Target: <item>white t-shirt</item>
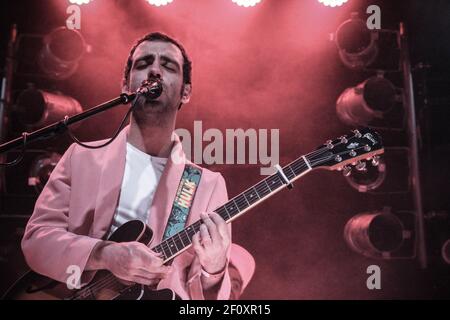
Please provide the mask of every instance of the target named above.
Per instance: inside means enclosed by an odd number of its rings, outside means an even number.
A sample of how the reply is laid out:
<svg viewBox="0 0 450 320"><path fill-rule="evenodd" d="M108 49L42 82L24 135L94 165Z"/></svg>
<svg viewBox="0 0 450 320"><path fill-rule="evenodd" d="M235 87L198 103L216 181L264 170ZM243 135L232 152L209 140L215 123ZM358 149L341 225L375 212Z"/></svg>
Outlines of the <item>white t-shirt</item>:
<svg viewBox="0 0 450 320"><path fill-rule="evenodd" d="M126 222L132 220L140 220L147 223L149 210L151 204L160 178L167 162L167 158L154 157L138 149L129 143L126 144L126 161L124 174L122 182L118 206L116 210L108 237L119 227Z"/></svg>

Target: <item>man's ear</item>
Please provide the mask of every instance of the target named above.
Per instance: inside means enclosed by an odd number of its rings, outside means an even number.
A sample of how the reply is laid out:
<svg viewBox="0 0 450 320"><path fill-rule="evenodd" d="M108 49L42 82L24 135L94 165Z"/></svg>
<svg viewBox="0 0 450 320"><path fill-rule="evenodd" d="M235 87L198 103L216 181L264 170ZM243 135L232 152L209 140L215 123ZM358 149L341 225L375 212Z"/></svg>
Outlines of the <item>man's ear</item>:
<svg viewBox="0 0 450 320"><path fill-rule="evenodd" d="M192 91L192 85L190 84L184 84L183 90L182 92L181 103L184 104L188 103L190 100L191 95Z"/></svg>
<svg viewBox="0 0 450 320"><path fill-rule="evenodd" d="M122 87L122 91L120 92L125 93L129 93L128 89L128 85L123 85Z"/></svg>

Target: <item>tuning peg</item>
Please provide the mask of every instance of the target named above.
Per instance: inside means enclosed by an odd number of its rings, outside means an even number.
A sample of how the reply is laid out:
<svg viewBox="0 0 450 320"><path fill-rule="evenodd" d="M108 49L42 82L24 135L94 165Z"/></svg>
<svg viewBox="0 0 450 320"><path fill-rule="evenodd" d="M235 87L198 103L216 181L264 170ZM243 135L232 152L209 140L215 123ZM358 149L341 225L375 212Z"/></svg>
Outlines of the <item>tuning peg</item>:
<svg viewBox="0 0 450 320"><path fill-rule="evenodd" d="M362 135L359 130L353 130L353 132L356 138L360 138Z"/></svg>
<svg viewBox="0 0 450 320"><path fill-rule="evenodd" d="M376 167L377 166L379 165L380 157L378 156L374 156L372 159L371 164Z"/></svg>
<svg viewBox="0 0 450 320"><path fill-rule="evenodd" d="M325 144L328 149L333 149L334 146L332 140L327 140Z"/></svg>
<svg viewBox="0 0 450 320"><path fill-rule="evenodd" d="M361 161L358 161L355 167L358 171L364 171L368 170L366 168L366 163Z"/></svg>
<svg viewBox="0 0 450 320"><path fill-rule="evenodd" d="M343 174L346 178L347 177L351 175L351 169L352 171L351 167L350 167L346 165L346 166L343 167Z"/></svg>

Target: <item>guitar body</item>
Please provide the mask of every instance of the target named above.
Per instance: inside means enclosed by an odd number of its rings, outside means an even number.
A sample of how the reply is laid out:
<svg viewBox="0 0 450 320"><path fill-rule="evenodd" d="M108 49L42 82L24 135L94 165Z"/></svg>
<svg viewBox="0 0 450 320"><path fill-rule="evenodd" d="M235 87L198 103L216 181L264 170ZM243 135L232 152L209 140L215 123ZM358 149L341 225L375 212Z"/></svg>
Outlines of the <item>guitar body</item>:
<svg viewBox="0 0 450 320"><path fill-rule="evenodd" d="M68 300L74 299L107 300L167 300L180 299L171 289L156 290L152 290L148 287L136 284L131 286L128 286L118 281L109 271L102 270L97 272L89 284L85 287L79 290L73 289L69 289L66 284L51 279L31 271L28 272L15 282L8 290L3 297L3 299L12 300ZM144 223L135 219L126 223L120 227L110 236L109 241L122 242L138 241L146 245L150 244L153 236L152 230ZM90 290L86 288L91 287L96 290Z"/></svg>

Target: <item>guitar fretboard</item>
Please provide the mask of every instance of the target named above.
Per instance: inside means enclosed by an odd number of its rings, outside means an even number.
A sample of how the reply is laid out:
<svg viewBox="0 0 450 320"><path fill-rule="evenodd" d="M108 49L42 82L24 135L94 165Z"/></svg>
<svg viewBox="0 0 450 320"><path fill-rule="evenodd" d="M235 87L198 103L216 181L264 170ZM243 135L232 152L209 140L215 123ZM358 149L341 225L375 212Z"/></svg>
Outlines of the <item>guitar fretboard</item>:
<svg viewBox="0 0 450 320"><path fill-rule="evenodd" d="M283 188L286 183L279 171L261 181L240 194L232 198L228 202L213 211L217 213L228 223L244 213L254 206L258 204ZM169 261L186 249L192 244L192 238L199 230L203 220L198 220L184 229L152 248L153 251L163 254L163 258L165 262ZM312 169L312 165L308 155L301 157L289 164L285 166L282 170L287 179L291 182L298 178Z"/></svg>

